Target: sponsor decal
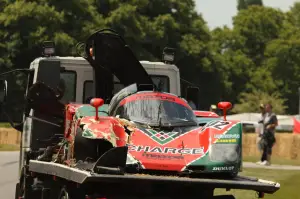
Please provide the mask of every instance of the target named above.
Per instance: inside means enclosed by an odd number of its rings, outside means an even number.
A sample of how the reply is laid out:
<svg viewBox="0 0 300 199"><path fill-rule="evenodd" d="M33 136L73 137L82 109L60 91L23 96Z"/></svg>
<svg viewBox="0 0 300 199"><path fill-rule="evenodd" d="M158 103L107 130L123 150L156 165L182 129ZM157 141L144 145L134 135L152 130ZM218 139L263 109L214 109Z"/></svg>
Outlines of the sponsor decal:
<svg viewBox="0 0 300 199"><path fill-rule="evenodd" d="M240 140L240 134L216 134L215 133L214 138L219 139L215 142L218 143L237 143L238 141L239 138Z"/></svg>
<svg viewBox="0 0 300 199"><path fill-rule="evenodd" d="M213 169L211 170L216 171L230 171L234 170L235 167L233 166L225 166L223 167L213 167Z"/></svg>
<svg viewBox="0 0 300 199"><path fill-rule="evenodd" d="M152 129L145 129L144 133L148 135L151 139L157 142L158 144L163 145L168 143L176 139L180 134L179 132L168 132L160 131L156 131Z"/></svg>
<svg viewBox="0 0 300 199"><path fill-rule="evenodd" d="M170 154L180 154L195 155L199 154L203 155L204 153L204 147L196 148L180 148L164 147L154 146L156 147L146 146L140 146L142 145L137 146L133 145L129 145L129 151L136 152L146 152L153 153Z"/></svg>
<svg viewBox="0 0 300 199"><path fill-rule="evenodd" d="M214 138L221 139L239 139L240 138L240 134L216 134L215 133Z"/></svg>
<svg viewBox="0 0 300 199"><path fill-rule="evenodd" d="M218 139L216 143L237 143L237 139L220 139L219 141Z"/></svg>
<svg viewBox="0 0 300 199"><path fill-rule="evenodd" d="M180 155L170 156L172 155L163 155L153 154L143 153L143 155L141 155L148 159L164 160L179 160L184 159L184 156Z"/></svg>
<svg viewBox="0 0 300 199"><path fill-rule="evenodd" d="M212 122L207 124L208 125L203 126L203 127L200 132L202 132L206 130L208 128L212 128L220 131L227 127L227 126L231 125L231 122L229 121L216 121Z"/></svg>

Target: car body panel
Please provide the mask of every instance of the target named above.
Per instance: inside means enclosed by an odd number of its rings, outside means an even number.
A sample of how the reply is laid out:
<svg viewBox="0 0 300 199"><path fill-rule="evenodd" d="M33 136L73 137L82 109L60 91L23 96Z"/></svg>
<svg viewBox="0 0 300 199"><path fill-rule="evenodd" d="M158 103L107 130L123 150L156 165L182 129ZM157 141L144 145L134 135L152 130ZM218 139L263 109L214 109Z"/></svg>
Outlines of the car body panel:
<svg viewBox="0 0 300 199"><path fill-rule="evenodd" d="M204 111L194 110L194 112L197 118L198 117L207 117L218 118L221 117L217 114L213 112L209 111Z"/></svg>

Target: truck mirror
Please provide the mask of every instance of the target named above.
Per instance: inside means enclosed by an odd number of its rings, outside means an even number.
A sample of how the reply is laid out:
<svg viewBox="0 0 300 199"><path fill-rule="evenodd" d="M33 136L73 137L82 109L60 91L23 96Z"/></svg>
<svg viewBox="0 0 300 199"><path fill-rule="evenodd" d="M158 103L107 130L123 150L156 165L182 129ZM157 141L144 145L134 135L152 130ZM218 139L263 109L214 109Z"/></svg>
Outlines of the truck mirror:
<svg viewBox="0 0 300 199"><path fill-rule="evenodd" d="M2 104L6 102L7 94L7 81L5 80L0 80L0 103Z"/></svg>
<svg viewBox="0 0 300 199"><path fill-rule="evenodd" d="M198 87L187 87L186 90L186 99L191 107L192 107L193 110L195 110L199 109L199 97L200 91Z"/></svg>

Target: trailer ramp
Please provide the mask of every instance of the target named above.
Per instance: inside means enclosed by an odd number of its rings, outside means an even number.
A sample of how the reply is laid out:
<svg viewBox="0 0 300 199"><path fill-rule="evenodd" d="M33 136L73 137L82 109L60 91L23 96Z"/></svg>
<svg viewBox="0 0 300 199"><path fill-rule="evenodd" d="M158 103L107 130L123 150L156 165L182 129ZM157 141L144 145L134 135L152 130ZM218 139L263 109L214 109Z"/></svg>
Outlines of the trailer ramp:
<svg viewBox="0 0 300 199"><path fill-rule="evenodd" d="M250 177L238 176L232 179L219 179L197 178L161 176L134 174L115 175L99 174L71 167L64 165L51 162L45 162L34 160L30 160L29 167L29 171L39 174L44 174L56 177L82 185L87 184L102 187L109 186L122 187L126 187L126 191L131 188L131 193L140 191L138 187L143 187L142 191L146 193L146 188L154 185L157 187L168 187L173 190L183 188L190 190L195 189L211 189L222 188L227 190L232 189L250 190L262 193L274 194L280 188L280 184L278 183Z"/></svg>

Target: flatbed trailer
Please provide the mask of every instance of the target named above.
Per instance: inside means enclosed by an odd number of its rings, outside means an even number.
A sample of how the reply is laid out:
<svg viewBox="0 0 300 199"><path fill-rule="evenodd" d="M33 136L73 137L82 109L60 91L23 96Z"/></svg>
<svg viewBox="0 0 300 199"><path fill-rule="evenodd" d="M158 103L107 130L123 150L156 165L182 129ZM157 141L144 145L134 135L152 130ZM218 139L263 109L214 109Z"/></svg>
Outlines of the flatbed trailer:
<svg viewBox="0 0 300 199"><path fill-rule="evenodd" d="M229 190L232 189L251 190L257 192L259 198L263 198L264 193L271 194L277 191L280 187L279 183L267 181L255 178L239 176L232 179L191 178L187 177L167 176L157 176L141 174L125 174L121 175L99 174L93 172L80 169L57 163L34 160L30 160L29 165L29 172L34 176L40 178L49 185L45 187L38 193L43 195L40 198L50 197L49 192L45 191L46 190L53 192L53 188L51 184L61 187L65 187L68 191L69 199L78 198L116 198L133 197L145 198L149 197L154 198L176 198L180 197L191 198L235 198L231 195L219 196L214 196L214 190L218 188Z"/></svg>

